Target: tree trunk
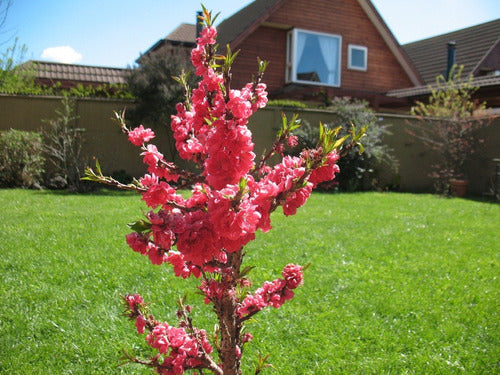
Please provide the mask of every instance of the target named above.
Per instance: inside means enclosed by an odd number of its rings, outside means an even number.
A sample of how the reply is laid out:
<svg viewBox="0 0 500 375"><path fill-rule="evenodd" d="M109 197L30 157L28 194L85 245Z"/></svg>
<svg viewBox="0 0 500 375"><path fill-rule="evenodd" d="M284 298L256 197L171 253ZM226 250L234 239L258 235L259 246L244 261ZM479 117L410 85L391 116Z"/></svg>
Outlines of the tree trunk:
<svg viewBox="0 0 500 375"><path fill-rule="evenodd" d="M222 365L224 375L241 375L241 341L240 337L241 331L241 323L236 314L237 301L236 298L236 289L242 258L241 252L237 252L228 254L228 272L223 275L222 282L228 286L225 290L218 313L221 335L220 358Z"/></svg>

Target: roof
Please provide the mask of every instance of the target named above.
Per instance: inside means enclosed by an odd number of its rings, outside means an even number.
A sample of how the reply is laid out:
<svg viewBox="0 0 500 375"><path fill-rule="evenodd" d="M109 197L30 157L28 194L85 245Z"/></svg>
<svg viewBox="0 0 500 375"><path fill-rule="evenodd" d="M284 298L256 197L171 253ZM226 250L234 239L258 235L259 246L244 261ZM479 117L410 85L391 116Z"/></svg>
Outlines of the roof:
<svg viewBox="0 0 500 375"><path fill-rule="evenodd" d="M218 44L224 47L229 43L232 47L253 31L268 18L269 18L273 11L280 7L286 0L256 0L220 23L217 27L218 31Z"/></svg>
<svg viewBox="0 0 500 375"><path fill-rule="evenodd" d="M453 40L456 44L456 63L464 66L463 75L467 76L470 74L478 75L480 68L480 63L488 60L491 64L491 60L487 57L496 50L498 55L500 35L500 19L489 22L414 42L402 46L413 62L421 76L427 84L433 83L438 75L445 73L447 65L447 43ZM500 59L496 58L496 66L496 70L500 70Z"/></svg>
<svg viewBox="0 0 500 375"><path fill-rule="evenodd" d="M36 73L36 77L40 79L61 80L65 80L100 83L115 84L126 84L125 75L128 70L129 69L80 65L31 60L21 65L24 67L34 67Z"/></svg>
<svg viewBox="0 0 500 375"><path fill-rule="evenodd" d="M417 96L430 94L432 90L436 88L436 84L431 84L427 85L423 85L414 87L392 90L387 92L387 96L396 97L400 98ZM500 86L500 75L496 76L487 76L475 77L471 83L473 87L479 87Z"/></svg>
<svg viewBox="0 0 500 375"><path fill-rule="evenodd" d="M234 51L237 45L268 19L271 15L281 7L288 0L256 0L230 17L221 22L218 27L218 43L224 48L228 43ZM394 55L414 85L420 85L424 83L410 60L372 4L370 0L357 0L360 5L381 35L388 47Z"/></svg>
<svg viewBox="0 0 500 375"><path fill-rule="evenodd" d="M196 25L187 23L183 23L174 30L163 39L170 41L185 42L196 43Z"/></svg>
<svg viewBox="0 0 500 375"><path fill-rule="evenodd" d="M150 53L155 51L165 44L170 43L176 45L184 45L190 47L194 47L196 43L196 25L185 23L180 24L180 25L164 38L160 39L143 54L139 57L137 61L141 60L142 55L147 55Z"/></svg>

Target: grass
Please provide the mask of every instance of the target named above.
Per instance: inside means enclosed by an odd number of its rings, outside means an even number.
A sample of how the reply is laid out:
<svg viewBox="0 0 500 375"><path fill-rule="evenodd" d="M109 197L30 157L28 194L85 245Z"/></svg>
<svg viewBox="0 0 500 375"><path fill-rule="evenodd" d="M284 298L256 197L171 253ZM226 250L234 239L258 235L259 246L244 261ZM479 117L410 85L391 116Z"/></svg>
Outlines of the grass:
<svg viewBox="0 0 500 375"><path fill-rule="evenodd" d="M297 290L296 297L280 309L264 310L248 328L256 338L246 349L244 374L250 374L257 353L269 354L275 369L268 374L500 374L500 291L499 278L500 210L497 204L459 199L445 199L428 195L364 193L360 194L315 194L296 216L287 218L278 213L273 216L273 230L267 234L259 233L257 240L248 246L247 265L258 265L251 275L257 285L267 279L276 279L285 263L313 263L306 273L305 285ZM146 300L154 302L153 311L158 319L174 322L176 297L189 289L195 322L209 330L214 318L195 293L196 280L183 281L173 277L170 269L149 265L147 259L129 250L125 243L126 223L139 218L144 207L136 195L117 193L84 195L16 190L0 190L0 275L0 374L150 374L149 370L130 364L119 367L121 350L139 351L145 347L143 339L135 335L133 325L121 316L119 293L141 293Z"/></svg>

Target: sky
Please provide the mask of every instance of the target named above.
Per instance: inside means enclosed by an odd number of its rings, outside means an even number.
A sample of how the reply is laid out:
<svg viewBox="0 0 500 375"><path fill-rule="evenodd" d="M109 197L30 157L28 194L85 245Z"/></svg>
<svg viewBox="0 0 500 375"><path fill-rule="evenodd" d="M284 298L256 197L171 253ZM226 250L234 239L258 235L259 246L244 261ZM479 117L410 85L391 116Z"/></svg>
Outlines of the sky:
<svg viewBox="0 0 500 375"><path fill-rule="evenodd" d="M19 44L28 47L23 60L40 60L113 67L123 67L132 66L137 58L159 40L165 37L181 23L194 23L196 14L201 8L199 0L12 0L6 21L0 30L0 51L13 44L16 37ZM403 44L456 30L500 18L500 0L371 0L398 41ZM252 2L252 0L203 0L203 4L214 13L220 12L216 24ZM0 0L0 5L5 4L7 0Z"/></svg>

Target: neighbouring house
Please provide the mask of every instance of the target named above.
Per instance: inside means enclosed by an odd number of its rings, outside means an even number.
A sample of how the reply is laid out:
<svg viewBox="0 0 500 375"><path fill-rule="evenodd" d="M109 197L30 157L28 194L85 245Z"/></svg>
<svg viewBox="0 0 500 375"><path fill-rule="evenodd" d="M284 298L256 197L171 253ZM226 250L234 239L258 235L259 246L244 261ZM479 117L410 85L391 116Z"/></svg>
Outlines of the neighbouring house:
<svg viewBox="0 0 500 375"><path fill-rule="evenodd" d="M159 53L163 53L172 56L178 56L186 58L189 58L191 51L195 46L197 33L201 27L194 24L183 23L164 38L158 41L143 54L139 57L137 61L140 62L142 57Z"/></svg>
<svg viewBox="0 0 500 375"><path fill-rule="evenodd" d="M393 105L403 105L407 103L407 99L386 95L387 91L423 85L424 81L385 23L369 0L256 0L219 24L218 29L219 33L218 42L223 49L228 44L232 51L241 50L233 66L233 87L243 86L257 70L257 57L270 62L265 77L271 98L288 98L319 102L325 97L349 96L368 100L375 109ZM194 45L196 34L196 26L183 24L166 37L151 47L145 54L156 53L162 49L172 49L179 45L183 48Z"/></svg>
<svg viewBox="0 0 500 375"><path fill-rule="evenodd" d="M406 98L411 101L424 100L430 93L430 85L434 84L437 76L442 75L447 78L448 71L454 64L463 65L462 77L474 76L473 84L477 87L476 98L482 101L486 101L489 107L500 108L500 19L496 20L403 45L404 49L414 64L419 74L423 79L426 85L391 90L387 95L402 98Z"/></svg>
<svg viewBox="0 0 500 375"><path fill-rule="evenodd" d="M58 86L62 89L68 89L76 87L79 85L97 87L104 85L125 85L126 81L125 77L128 70L119 68L91 66L31 60L21 65L29 69L33 69L35 74L35 82L42 86L51 87Z"/></svg>

